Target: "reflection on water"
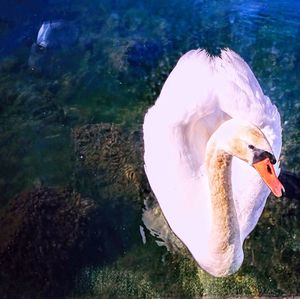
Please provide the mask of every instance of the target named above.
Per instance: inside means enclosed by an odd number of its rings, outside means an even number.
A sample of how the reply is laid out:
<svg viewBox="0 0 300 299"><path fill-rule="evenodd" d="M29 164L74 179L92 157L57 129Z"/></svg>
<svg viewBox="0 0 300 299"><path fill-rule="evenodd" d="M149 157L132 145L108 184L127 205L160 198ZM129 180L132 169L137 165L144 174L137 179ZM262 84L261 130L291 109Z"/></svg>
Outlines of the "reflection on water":
<svg viewBox="0 0 300 299"><path fill-rule="evenodd" d="M228 279L213 280L198 270L189 258L168 254L164 248L158 248L153 237L146 232L147 244L143 246L139 233L144 198L150 193L142 169L142 149L130 148L142 142L139 133L146 110L155 100L166 77L182 53L193 48L204 47L217 54L220 47L229 47L236 51L249 63L265 92L278 107L282 117L284 143L281 164L283 169L299 174L300 56L300 3L296 1L147 1L91 1L85 4L80 1L50 0L39 3L33 0L1 4L0 20L0 183L2 212L1 219L3 228L1 240L9 238L11 247L17 251L20 235L8 233L15 229L20 232L26 225L27 213L9 206L16 195L40 188L64 188L74 190L97 204L97 212L103 221L90 221L97 237L91 235L82 244L89 254L101 258L83 259L75 272L84 274L77 279L91 285L89 292L101 292L113 296L113 285L108 283L109 277L127 281L126 286L115 283L126 293L143 297L170 293L191 296L203 294L220 296L234 294L299 294L299 206L296 200L270 200L257 228L245 245L246 263L238 274ZM21 267L23 259L10 260L7 248L0 245L0 260L2 265L13 262L12 270L2 271L0 287L7 293L14 291L32 295L29 290L41 268L38 259L27 263L34 271L19 277L21 290L7 283ZM40 292L69 292L52 277L46 284L35 284ZM51 255L43 255L52 245L41 243L36 249L40 260ZM18 223L8 225L9 208L20 216ZM66 255L78 260L78 247L67 247ZM50 28L37 38L42 25L61 23L57 28ZM121 126L109 128L98 123L114 123ZM130 155L122 157L125 148ZM143 288L136 287L141 280ZM100 288L101 281L106 287ZM96 124L87 128L86 124ZM41 234L46 227L36 233Z"/></svg>

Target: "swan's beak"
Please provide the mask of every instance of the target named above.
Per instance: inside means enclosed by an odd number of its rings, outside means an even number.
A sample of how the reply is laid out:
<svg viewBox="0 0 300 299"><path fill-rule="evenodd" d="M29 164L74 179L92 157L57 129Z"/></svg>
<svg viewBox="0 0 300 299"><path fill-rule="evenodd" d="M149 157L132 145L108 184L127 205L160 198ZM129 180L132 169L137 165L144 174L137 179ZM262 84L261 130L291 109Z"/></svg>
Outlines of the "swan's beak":
<svg viewBox="0 0 300 299"><path fill-rule="evenodd" d="M253 164L253 167L257 170L261 177L276 197L281 197L285 191L283 186L277 177L273 166L269 158L260 161Z"/></svg>

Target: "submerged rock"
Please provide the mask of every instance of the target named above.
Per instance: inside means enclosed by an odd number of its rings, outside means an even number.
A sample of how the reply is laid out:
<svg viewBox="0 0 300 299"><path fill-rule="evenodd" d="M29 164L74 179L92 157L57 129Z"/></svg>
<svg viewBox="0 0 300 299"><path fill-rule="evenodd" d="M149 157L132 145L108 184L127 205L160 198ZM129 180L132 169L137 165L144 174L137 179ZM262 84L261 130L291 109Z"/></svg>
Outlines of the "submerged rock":
<svg viewBox="0 0 300 299"><path fill-rule="evenodd" d="M74 176L75 189L86 196L104 201L108 207L113 203L118 203L118 207L129 207L135 216L135 220L132 222L120 217L118 221L125 221L124 225L136 230L137 235L139 233L141 220L151 233L157 240L158 246L165 246L172 252L183 251L185 247L182 243L171 230L151 190L144 172L143 151L143 144L141 131L133 131L129 132L120 126L102 123L102 124L87 125L73 130L73 136L75 149L76 163L75 178ZM145 240L138 236L141 243ZM117 213L113 209L108 213ZM127 234L124 232L123 237Z"/></svg>
<svg viewBox="0 0 300 299"><path fill-rule="evenodd" d="M102 260L111 261L127 252L134 244L141 244L140 227L142 221L143 205L144 196L150 192L144 172L142 155L143 151L141 131L129 131L119 126L110 124L101 123L99 124L87 125L80 127L74 129L72 134L73 138L75 153L75 165L73 183L73 189L85 196L93 199L98 204L100 216L93 227L101 227L99 233L102 240L106 240L102 243L101 252Z"/></svg>
<svg viewBox="0 0 300 299"><path fill-rule="evenodd" d="M102 124L87 125L73 129L73 136L76 160L75 179L74 177L76 190L93 198L105 197L107 199L120 197L124 197L136 202L140 202L139 194L144 187L145 175L143 170L142 143L141 133L138 131L129 132L116 125L101 123Z"/></svg>
<svg viewBox="0 0 300 299"><path fill-rule="evenodd" d="M56 294L56 296L68 289L68 284L79 266L83 258L81 256L88 238L90 217L95 209L94 205L90 200L82 198L79 194L66 190L57 190L45 188L19 194L14 198L0 216L0 275L1 279L0 286L2 298L14 298L21 294L25 299L39 294L50 297Z"/></svg>

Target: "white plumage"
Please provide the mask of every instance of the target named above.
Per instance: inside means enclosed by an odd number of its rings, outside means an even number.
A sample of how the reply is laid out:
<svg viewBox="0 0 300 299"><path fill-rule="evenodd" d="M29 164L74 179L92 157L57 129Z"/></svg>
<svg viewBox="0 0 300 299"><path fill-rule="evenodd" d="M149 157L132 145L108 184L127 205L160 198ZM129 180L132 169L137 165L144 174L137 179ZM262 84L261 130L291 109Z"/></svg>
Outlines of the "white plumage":
<svg viewBox="0 0 300 299"><path fill-rule="evenodd" d="M211 136L219 127L223 123L231 118L246 122L257 127L263 132L273 151L277 160L281 150L281 129L279 113L268 97L264 95L254 75L242 58L231 50L222 50L220 57L211 57L203 50L193 50L182 56L164 84L160 95L155 104L147 113L144 120L145 170L152 189L173 232L183 241L200 265L205 268L205 263L210 263L211 255L206 245L208 239L211 232L212 214L207 174L204 166L206 145ZM233 157L231 169L232 194L239 225L241 244L256 224L265 204L266 199L270 192L256 171L242 160ZM277 164L275 168L278 174L279 169Z"/></svg>

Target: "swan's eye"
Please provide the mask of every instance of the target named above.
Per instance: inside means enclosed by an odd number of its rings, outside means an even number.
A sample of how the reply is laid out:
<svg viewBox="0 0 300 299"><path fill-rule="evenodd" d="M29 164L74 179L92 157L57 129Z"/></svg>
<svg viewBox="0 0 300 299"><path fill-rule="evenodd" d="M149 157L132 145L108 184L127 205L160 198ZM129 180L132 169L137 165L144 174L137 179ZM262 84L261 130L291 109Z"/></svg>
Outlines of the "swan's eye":
<svg viewBox="0 0 300 299"><path fill-rule="evenodd" d="M248 145L248 148L252 150L254 149L254 146L252 145Z"/></svg>

